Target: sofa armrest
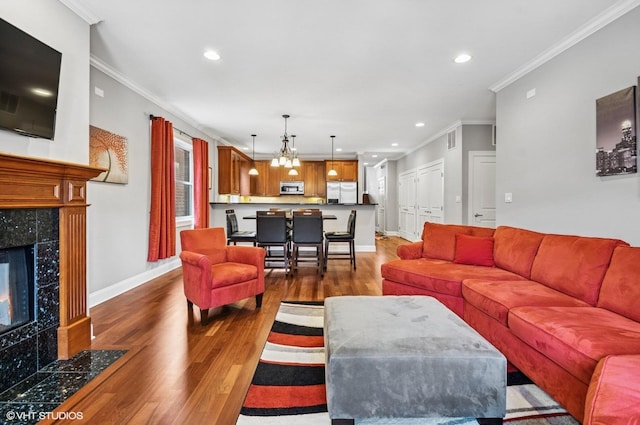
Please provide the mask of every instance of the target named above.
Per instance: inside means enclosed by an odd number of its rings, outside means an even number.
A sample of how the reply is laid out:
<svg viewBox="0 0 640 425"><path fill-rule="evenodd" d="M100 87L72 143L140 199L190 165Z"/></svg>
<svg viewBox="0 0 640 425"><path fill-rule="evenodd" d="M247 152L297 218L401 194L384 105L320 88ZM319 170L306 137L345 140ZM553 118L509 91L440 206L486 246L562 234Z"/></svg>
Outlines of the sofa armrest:
<svg viewBox="0 0 640 425"><path fill-rule="evenodd" d="M412 243L399 245L397 248L397 254L400 259L417 259L422 257L423 245L423 241L415 242Z"/></svg>
<svg viewBox="0 0 640 425"><path fill-rule="evenodd" d="M181 251L180 258L182 263L183 279L185 294L189 300L195 303L199 306L207 305L210 299L209 291L211 282L211 269L212 263L210 258L206 255L189 251Z"/></svg>

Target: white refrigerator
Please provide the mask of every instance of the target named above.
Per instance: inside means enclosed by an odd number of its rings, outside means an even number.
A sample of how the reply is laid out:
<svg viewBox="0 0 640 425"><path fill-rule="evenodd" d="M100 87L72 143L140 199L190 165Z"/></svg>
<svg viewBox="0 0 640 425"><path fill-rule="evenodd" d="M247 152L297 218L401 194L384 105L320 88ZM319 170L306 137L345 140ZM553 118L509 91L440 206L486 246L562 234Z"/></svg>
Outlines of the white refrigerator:
<svg viewBox="0 0 640 425"><path fill-rule="evenodd" d="M357 204L358 188L357 182L327 182L327 190L326 194L327 198L327 203L350 204Z"/></svg>

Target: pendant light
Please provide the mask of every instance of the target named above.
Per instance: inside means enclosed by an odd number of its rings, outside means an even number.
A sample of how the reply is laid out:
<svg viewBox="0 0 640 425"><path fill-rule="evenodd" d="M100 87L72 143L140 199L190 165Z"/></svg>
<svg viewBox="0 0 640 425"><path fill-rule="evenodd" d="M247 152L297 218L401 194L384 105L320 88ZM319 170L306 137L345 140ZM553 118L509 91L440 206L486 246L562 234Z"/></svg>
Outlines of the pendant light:
<svg viewBox="0 0 640 425"><path fill-rule="evenodd" d="M334 168L334 140L335 136L333 135L329 137L331 137L331 168L327 174L329 176L334 177L338 175L337 171Z"/></svg>
<svg viewBox="0 0 640 425"><path fill-rule="evenodd" d="M255 166L255 139L256 135L252 133L253 143L252 156L251 167L248 173L250 175L259 175L259 173Z"/></svg>
<svg viewBox="0 0 640 425"><path fill-rule="evenodd" d="M291 135L292 141L292 145L291 152L292 150L291 168L288 173L289 176L296 176L299 174L297 170L293 167L301 165L297 157L297 153L295 147L295 135Z"/></svg>
<svg viewBox="0 0 640 425"><path fill-rule="evenodd" d="M296 135L292 135L292 150L293 156L292 163L293 167L300 167L301 164L299 159L297 150L295 147L295 139Z"/></svg>
<svg viewBox="0 0 640 425"><path fill-rule="evenodd" d="M282 139L282 145L279 151L277 152L272 160L271 165L273 167L283 166L286 168L292 168L292 158L293 154L289 146L289 142L287 132L287 120L290 116L285 114L283 117L285 121L285 128L284 133Z"/></svg>

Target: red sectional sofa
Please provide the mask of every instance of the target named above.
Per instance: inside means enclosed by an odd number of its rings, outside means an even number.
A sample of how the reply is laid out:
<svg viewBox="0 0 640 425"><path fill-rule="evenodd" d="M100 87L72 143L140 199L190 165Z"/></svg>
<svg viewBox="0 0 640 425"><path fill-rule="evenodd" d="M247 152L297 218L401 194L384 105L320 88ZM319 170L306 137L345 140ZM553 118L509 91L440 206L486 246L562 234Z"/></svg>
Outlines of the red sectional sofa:
<svg viewBox="0 0 640 425"><path fill-rule="evenodd" d="M607 356L624 359L626 355L636 355L631 363L637 377L640 354L640 248L631 247L624 241L613 239L547 234L506 226L491 229L469 226L425 223L421 241L398 246L398 259L381 265L383 295L427 295L435 297L460 316L502 352L512 364L521 370L583 423L617 425L640 422L640 407L628 412L620 411L619 407L639 400L640 382L629 385L614 367L606 368ZM619 390L612 405L611 393ZM632 416L637 422L629 422Z"/></svg>

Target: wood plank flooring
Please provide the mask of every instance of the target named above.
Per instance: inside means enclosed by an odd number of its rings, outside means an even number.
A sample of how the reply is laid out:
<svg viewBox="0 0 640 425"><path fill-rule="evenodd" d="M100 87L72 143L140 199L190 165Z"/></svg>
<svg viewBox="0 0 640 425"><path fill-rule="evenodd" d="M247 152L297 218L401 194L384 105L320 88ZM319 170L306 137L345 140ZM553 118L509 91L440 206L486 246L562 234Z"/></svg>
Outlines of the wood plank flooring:
<svg viewBox="0 0 640 425"><path fill-rule="evenodd" d="M313 265L301 267L293 277L286 278L282 270L268 271L262 309L256 309L253 298L209 312L211 322L202 328L197 308L190 316L183 292L181 270L176 270L95 307L90 311L95 337L92 349L128 349L128 353L63 404L57 412L82 412L83 420L65 421L44 421L40 423L137 424L198 424L231 425L235 422L278 307L282 300L317 301L330 296L351 295L381 295L380 264L396 258L396 246L407 241L399 237L376 240L377 253L357 253L357 271L352 271L348 261L331 261L322 280Z"/></svg>

